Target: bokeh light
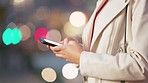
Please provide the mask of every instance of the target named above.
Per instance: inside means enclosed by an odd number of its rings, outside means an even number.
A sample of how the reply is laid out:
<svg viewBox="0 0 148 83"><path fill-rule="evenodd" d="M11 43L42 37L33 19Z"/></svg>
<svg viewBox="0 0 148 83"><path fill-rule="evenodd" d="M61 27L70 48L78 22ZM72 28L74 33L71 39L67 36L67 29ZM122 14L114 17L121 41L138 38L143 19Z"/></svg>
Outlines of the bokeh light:
<svg viewBox="0 0 148 83"><path fill-rule="evenodd" d="M83 26L81 27L77 27L73 26L70 22L67 22L64 26L64 33L69 36L72 37L81 35L82 31L84 27Z"/></svg>
<svg viewBox="0 0 148 83"><path fill-rule="evenodd" d="M8 45L12 43L13 44L17 44L21 41L22 37L22 35L19 29L18 28L10 29L12 28L8 28L3 32L2 39L5 45Z"/></svg>
<svg viewBox="0 0 148 83"><path fill-rule="evenodd" d="M8 28L3 32L2 39L5 45L8 45L12 43L12 30L9 28Z"/></svg>
<svg viewBox="0 0 148 83"><path fill-rule="evenodd" d="M44 68L41 73L43 79L48 82L54 82L56 80L57 76L55 70L51 68Z"/></svg>
<svg viewBox="0 0 148 83"><path fill-rule="evenodd" d="M78 70L75 65L76 64L68 63L64 65L62 69L62 73L65 78L69 79L73 79L77 77L78 75Z"/></svg>
<svg viewBox="0 0 148 83"><path fill-rule="evenodd" d="M40 43L39 39L40 37L45 38L46 38L46 37L48 30L45 28L38 28L35 33L34 36L35 40L39 43Z"/></svg>
<svg viewBox="0 0 148 83"><path fill-rule="evenodd" d="M7 26L7 28L16 28L17 27L15 23L14 22L10 22Z"/></svg>
<svg viewBox="0 0 148 83"><path fill-rule="evenodd" d="M49 15L48 16L46 20L45 18L45 25L46 23L48 27L51 28L57 28L55 29L61 28L61 20L60 19L62 18L62 14L63 12L57 9L53 9L55 10L51 10Z"/></svg>
<svg viewBox="0 0 148 83"><path fill-rule="evenodd" d="M12 0L8 1L11 2L9 3L13 5L13 11L15 11L17 13L17 12L21 12L24 13L20 15L22 16L18 15L16 16L18 17L14 19L17 19L19 16L19 18L23 18L24 17L30 19L27 17L31 15L28 14L26 13L30 11L35 11L33 10L34 6L33 8L34 2L36 0ZM28 16L25 15L27 14Z"/></svg>
<svg viewBox="0 0 148 83"><path fill-rule="evenodd" d="M15 7L19 5L22 5L24 1L25 3L25 0L13 0L13 2L12 2Z"/></svg>
<svg viewBox="0 0 148 83"><path fill-rule="evenodd" d="M30 22L26 24L30 29L31 31L31 36L33 36L35 32L35 28L34 24L33 24Z"/></svg>
<svg viewBox="0 0 148 83"><path fill-rule="evenodd" d="M22 36L21 32L18 28L14 28L12 31L12 37L13 35L12 40L13 38L12 43L12 44L16 44L20 42L22 38Z"/></svg>
<svg viewBox="0 0 148 83"><path fill-rule="evenodd" d="M24 1L25 0L13 0L15 4L16 3L20 3Z"/></svg>
<svg viewBox="0 0 148 83"><path fill-rule="evenodd" d="M83 26L85 24L86 20L85 14L79 11L74 11L76 12L73 12L70 16L69 20L72 25L78 27Z"/></svg>
<svg viewBox="0 0 148 83"><path fill-rule="evenodd" d="M24 41L30 38L31 34L31 30L27 25L23 25L18 29L21 31L22 35L22 41Z"/></svg>
<svg viewBox="0 0 148 83"><path fill-rule="evenodd" d="M37 20L41 21L47 18L50 14L49 8L45 6L42 6L36 10L35 17Z"/></svg>
<svg viewBox="0 0 148 83"><path fill-rule="evenodd" d="M53 29L49 31L48 32L46 36L46 40L47 39L58 42L61 41L61 34L58 30L54 29Z"/></svg>

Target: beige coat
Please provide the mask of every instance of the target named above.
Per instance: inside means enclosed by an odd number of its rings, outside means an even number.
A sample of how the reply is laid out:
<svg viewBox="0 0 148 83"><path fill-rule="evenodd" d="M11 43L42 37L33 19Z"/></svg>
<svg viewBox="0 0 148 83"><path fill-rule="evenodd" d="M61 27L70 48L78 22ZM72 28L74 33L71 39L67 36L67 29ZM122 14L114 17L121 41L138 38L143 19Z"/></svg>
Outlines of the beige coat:
<svg viewBox="0 0 148 83"><path fill-rule="evenodd" d="M84 46L86 51L81 52L80 63L80 71L83 76L88 77L87 80L88 83L121 83L121 80L125 80L125 83L148 83L148 0L109 0L107 4L104 7L99 14L97 19L96 20L94 31L92 36L92 30L94 19L95 16L97 11L102 7L102 4L106 1L104 0L98 0L96 8L93 14L84 30L83 35L82 37ZM123 47L124 34L125 16L125 11L127 3L129 5L128 7L127 14L128 24L126 32L127 38L127 53L118 52L118 48ZM91 40L92 37L92 42Z"/></svg>

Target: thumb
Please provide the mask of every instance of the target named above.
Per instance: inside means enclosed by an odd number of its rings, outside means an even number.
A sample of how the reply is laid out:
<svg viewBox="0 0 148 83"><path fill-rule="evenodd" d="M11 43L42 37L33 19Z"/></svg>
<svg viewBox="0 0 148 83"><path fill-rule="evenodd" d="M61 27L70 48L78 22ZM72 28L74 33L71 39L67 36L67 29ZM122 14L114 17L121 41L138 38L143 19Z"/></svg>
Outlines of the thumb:
<svg viewBox="0 0 148 83"><path fill-rule="evenodd" d="M50 48L50 46L48 45L45 47Z"/></svg>

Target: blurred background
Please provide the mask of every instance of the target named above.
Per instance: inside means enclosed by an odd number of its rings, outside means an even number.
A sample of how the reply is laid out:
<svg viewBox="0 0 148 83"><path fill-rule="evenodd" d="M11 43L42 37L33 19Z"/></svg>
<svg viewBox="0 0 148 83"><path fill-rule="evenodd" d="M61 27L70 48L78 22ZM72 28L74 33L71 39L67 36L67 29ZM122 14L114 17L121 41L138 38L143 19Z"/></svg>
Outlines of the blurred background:
<svg viewBox="0 0 148 83"><path fill-rule="evenodd" d="M54 41L58 42L62 40L67 37L73 37L77 39L81 42L81 37L82 31L91 15L95 7L96 3L97 0L0 0L0 83L45 83L49 82L54 83L82 83L83 79L78 70L74 68L73 64L71 64L62 59L58 58L57 59L53 53L52 53L50 49L47 49L45 45L41 44L38 39L40 37L46 38Z"/></svg>

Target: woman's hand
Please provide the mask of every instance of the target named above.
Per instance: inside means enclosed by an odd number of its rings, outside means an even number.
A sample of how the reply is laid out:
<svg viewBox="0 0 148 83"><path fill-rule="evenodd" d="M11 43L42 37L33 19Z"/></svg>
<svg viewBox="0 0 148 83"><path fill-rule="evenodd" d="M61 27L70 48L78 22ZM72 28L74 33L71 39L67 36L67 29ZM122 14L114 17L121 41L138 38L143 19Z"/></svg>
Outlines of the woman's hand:
<svg viewBox="0 0 148 83"><path fill-rule="evenodd" d="M57 57L63 58L70 62L72 62L78 64L79 64L80 59L80 55L83 50L82 46L81 45L77 40L70 38L69 39L67 38L63 40L62 43L63 45L52 47L50 47L53 52L54 53L55 53Z"/></svg>

